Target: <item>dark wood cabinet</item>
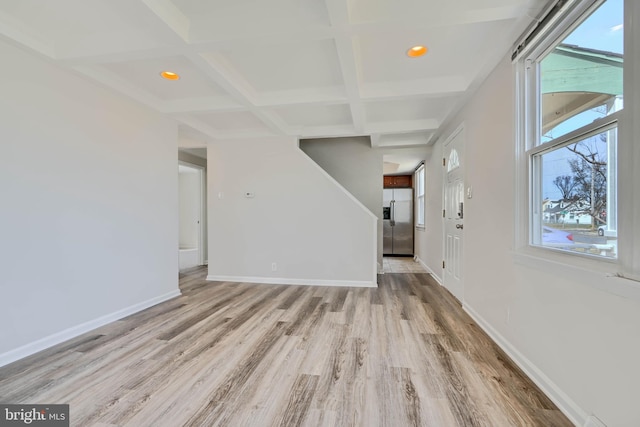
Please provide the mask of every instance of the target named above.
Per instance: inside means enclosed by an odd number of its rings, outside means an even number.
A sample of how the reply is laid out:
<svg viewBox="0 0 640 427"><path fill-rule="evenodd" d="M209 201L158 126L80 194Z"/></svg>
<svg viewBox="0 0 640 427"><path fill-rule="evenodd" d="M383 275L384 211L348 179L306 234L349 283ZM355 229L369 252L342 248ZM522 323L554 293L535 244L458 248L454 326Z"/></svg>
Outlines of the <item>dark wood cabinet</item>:
<svg viewBox="0 0 640 427"><path fill-rule="evenodd" d="M398 176L383 176L383 188L412 188L412 175L402 175Z"/></svg>

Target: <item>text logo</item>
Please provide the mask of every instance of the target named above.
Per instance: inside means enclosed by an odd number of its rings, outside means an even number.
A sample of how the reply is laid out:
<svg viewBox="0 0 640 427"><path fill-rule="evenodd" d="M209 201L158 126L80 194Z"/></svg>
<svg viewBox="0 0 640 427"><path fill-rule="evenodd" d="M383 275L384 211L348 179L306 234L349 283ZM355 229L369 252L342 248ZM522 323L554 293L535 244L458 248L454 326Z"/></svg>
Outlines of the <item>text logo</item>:
<svg viewBox="0 0 640 427"><path fill-rule="evenodd" d="M65 404L53 404L49 405L41 404L0 404L0 427L32 426L37 427L69 427L69 405Z"/></svg>

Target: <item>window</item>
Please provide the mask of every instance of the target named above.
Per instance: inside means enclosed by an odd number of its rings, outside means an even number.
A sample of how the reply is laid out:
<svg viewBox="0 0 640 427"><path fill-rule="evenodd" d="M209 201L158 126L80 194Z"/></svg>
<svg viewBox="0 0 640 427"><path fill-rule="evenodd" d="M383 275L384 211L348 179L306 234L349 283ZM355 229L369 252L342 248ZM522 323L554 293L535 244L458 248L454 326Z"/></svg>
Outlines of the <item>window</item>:
<svg viewBox="0 0 640 427"><path fill-rule="evenodd" d="M527 164L529 197L527 206L528 240L530 245L546 249L603 258L616 259L618 255L617 222L618 213L617 192L618 168L617 164L618 122L624 105L623 94L623 35L624 9L623 0L573 2L568 10L559 12L559 19L520 60L521 123L524 158Z"/></svg>
<svg viewBox="0 0 640 427"><path fill-rule="evenodd" d="M415 200L416 208L416 226L420 227L424 227L425 223L425 172L424 165L422 165L415 171L415 194L416 202Z"/></svg>

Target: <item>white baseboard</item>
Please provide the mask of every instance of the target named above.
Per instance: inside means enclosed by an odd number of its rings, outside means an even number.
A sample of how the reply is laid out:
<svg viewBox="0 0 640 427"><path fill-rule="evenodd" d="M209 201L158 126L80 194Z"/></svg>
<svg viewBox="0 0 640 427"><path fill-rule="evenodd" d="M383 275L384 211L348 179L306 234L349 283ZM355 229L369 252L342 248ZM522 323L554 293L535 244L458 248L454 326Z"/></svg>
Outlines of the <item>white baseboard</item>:
<svg viewBox="0 0 640 427"><path fill-rule="evenodd" d="M208 275L206 281L213 281L238 282L268 284L297 285L310 286L323 286L346 287L377 287L377 282L361 281L331 280L294 279L284 278L260 277L224 276L216 275Z"/></svg>
<svg viewBox="0 0 640 427"><path fill-rule="evenodd" d="M415 260L418 262L426 269L441 286L443 286L443 283L441 278L421 259L417 256L416 255Z"/></svg>
<svg viewBox="0 0 640 427"><path fill-rule="evenodd" d="M464 303L463 308L473 319L491 338L524 372L555 404L569 419L573 423L577 426L585 426L590 416L580 407L548 377L536 366L520 352L481 316L472 308Z"/></svg>
<svg viewBox="0 0 640 427"><path fill-rule="evenodd" d="M180 289L177 289L168 293L150 299L89 321L48 336L10 351L0 354L0 367L36 353L43 350L83 334L97 328L163 302L181 295Z"/></svg>
<svg viewBox="0 0 640 427"><path fill-rule="evenodd" d="M592 415L587 419L587 420L585 424L584 423L584 427L607 427L603 422L596 417Z"/></svg>

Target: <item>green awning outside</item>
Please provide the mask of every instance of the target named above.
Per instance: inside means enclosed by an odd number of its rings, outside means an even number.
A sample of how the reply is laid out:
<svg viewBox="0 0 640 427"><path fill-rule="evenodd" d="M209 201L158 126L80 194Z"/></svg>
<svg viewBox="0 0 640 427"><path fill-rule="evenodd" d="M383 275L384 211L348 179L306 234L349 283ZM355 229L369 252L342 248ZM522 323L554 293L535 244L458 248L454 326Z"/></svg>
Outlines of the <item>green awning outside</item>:
<svg viewBox="0 0 640 427"><path fill-rule="evenodd" d="M543 129L544 133L566 120L582 112L607 103L623 93L623 56L615 53L582 48L577 46L560 44L541 63L541 88L543 109L542 114Z"/></svg>

